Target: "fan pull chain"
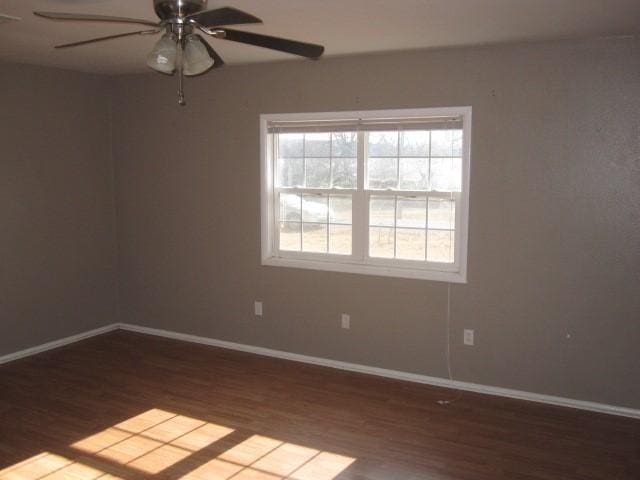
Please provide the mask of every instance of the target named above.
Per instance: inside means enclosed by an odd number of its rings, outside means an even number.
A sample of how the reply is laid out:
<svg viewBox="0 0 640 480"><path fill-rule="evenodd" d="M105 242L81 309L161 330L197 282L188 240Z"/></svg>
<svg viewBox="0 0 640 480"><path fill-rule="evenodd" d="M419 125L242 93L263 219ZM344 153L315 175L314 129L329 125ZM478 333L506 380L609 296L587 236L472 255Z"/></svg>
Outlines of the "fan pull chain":
<svg viewBox="0 0 640 480"><path fill-rule="evenodd" d="M176 60L179 86L178 87L178 104L185 107L186 103L184 96L184 83L183 60L183 43L181 38L177 43L177 58Z"/></svg>

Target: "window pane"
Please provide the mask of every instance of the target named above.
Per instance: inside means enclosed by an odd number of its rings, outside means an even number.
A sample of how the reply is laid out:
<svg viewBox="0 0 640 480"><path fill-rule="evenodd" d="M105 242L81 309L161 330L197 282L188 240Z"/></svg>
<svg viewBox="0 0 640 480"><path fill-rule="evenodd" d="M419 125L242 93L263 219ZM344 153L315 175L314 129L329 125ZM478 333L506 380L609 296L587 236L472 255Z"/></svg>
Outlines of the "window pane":
<svg viewBox="0 0 640 480"><path fill-rule="evenodd" d="M281 193L280 196L280 221L299 222L301 219L301 200L300 195L293 194Z"/></svg>
<svg viewBox="0 0 640 480"><path fill-rule="evenodd" d="M305 138L304 151L305 157L330 157L330 133L306 133Z"/></svg>
<svg viewBox="0 0 640 480"><path fill-rule="evenodd" d="M357 157L357 132L334 132L332 135L332 157Z"/></svg>
<svg viewBox="0 0 640 480"><path fill-rule="evenodd" d="M302 220L305 222L315 222L328 223L328 208L327 204L328 200L328 196L324 195L308 195L304 194L302 202Z"/></svg>
<svg viewBox="0 0 640 480"><path fill-rule="evenodd" d="M300 238L301 240L300 228L301 224L298 222L280 222L280 229L279 250L300 251Z"/></svg>
<svg viewBox="0 0 640 480"><path fill-rule="evenodd" d="M303 223L302 248L303 252L314 252L327 253L327 224Z"/></svg>
<svg viewBox="0 0 640 480"><path fill-rule="evenodd" d="M454 130L452 134L452 156L462 156L462 130Z"/></svg>
<svg viewBox="0 0 640 480"><path fill-rule="evenodd" d="M453 263L454 259L454 231L429 230L427 240L427 260L433 262Z"/></svg>
<svg viewBox="0 0 640 480"><path fill-rule="evenodd" d="M351 255L352 248L352 227L349 225L333 225L329 225L329 252L335 254Z"/></svg>
<svg viewBox="0 0 640 480"><path fill-rule="evenodd" d="M455 202L449 199L429 198L428 205L428 227L431 229L448 229L455 230Z"/></svg>
<svg viewBox="0 0 640 480"><path fill-rule="evenodd" d="M305 170L306 182L306 187L311 188L330 188L330 162L329 158L306 158L306 166Z"/></svg>
<svg viewBox="0 0 640 480"><path fill-rule="evenodd" d="M400 131L400 156L422 156L424 157L429 156L429 132L417 130L415 131Z"/></svg>
<svg viewBox="0 0 640 480"><path fill-rule="evenodd" d="M453 130L433 130L431 133L431 155L436 157L441 156L454 156L453 149Z"/></svg>
<svg viewBox="0 0 640 480"><path fill-rule="evenodd" d="M352 224L352 197L349 195L330 195L329 221L330 223L341 224Z"/></svg>
<svg viewBox="0 0 640 480"><path fill-rule="evenodd" d="M461 158L432 158L430 166L430 190L434 191L449 192L461 192L461 171L462 167Z"/></svg>
<svg viewBox="0 0 640 480"><path fill-rule="evenodd" d="M370 199L369 224L372 226L394 226L395 208L395 199L392 197L378 197L372 196Z"/></svg>
<svg viewBox="0 0 640 480"><path fill-rule="evenodd" d="M426 231L421 229L412 229L398 228L396 231L396 258L412 260L425 260L425 237Z"/></svg>
<svg viewBox="0 0 640 480"><path fill-rule="evenodd" d="M398 156L398 131L384 131L380 132L368 132L368 156Z"/></svg>
<svg viewBox="0 0 640 480"><path fill-rule="evenodd" d="M419 199L399 197L397 201L396 214L396 226L401 227L408 227L425 229L426 225L426 199Z"/></svg>
<svg viewBox="0 0 640 480"><path fill-rule="evenodd" d="M355 189L357 184L357 158L332 158L332 186L335 188L351 188Z"/></svg>
<svg viewBox="0 0 640 480"><path fill-rule="evenodd" d="M397 158L369 158L367 166L368 178L368 188L373 189L382 189L397 188Z"/></svg>
<svg viewBox="0 0 640 480"><path fill-rule="evenodd" d="M278 158L278 164L277 185L283 187L294 187L303 185L303 158Z"/></svg>
<svg viewBox="0 0 640 480"><path fill-rule="evenodd" d="M286 133L278 135L278 151L279 157L303 157L303 140L304 134L300 133Z"/></svg>
<svg viewBox="0 0 640 480"><path fill-rule="evenodd" d="M428 171L429 167L428 158L400 158L400 169L399 188L405 190L427 190L429 181Z"/></svg>
<svg viewBox="0 0 640 480"><path fill-rule="evenodd" d="M394 228L384 227L369 227L369 257L386 258L394 258Z"/></svg>

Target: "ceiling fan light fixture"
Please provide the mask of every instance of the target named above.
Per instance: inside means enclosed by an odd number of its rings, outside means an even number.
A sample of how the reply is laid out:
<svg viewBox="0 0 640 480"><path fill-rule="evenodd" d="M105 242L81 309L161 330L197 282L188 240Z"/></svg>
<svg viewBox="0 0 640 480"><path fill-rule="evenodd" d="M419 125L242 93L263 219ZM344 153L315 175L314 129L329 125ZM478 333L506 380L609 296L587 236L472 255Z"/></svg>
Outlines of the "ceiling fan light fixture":
<svg viewBox="0 0 640 480"><path fill-rule="evenodd" d="M169 32L164 34L160 40L156 44L150 53L147 58L147 65L151 68L159 72L170 75L174 73L176 67L177 47L177 36L174 34Z"/></svg>
<svg viewBox="0 0 640 480"><path fill-rule="evenodd" d="M185 40L183 63L184 74L187 76L194 76L204 73L213 67L215 63L199 37L195 35L188 35Z"/></svg>
<svg viewBox="0 0 640 480"><path fill-rule="evenodd" d="M324 46L294 40L227 28L226 25L242 25L263 23L260 18L233 7L222 7L207 10L208 0L152 0L159 21L125 17L80 13L33 11L36 16L51 20L144 25L146 29L133 32L119 33L55 46L55 48L68 48L131 36L165 33L155 45L147 57L146 64L152 69L160 73L171 75L177 72L178 82L178 104L185 105L183 90L184 76L193 76L202 74L213 68L220 68L226 63L203 37L193 31L198 30L216 39L260 47L313 59L319 58L324 52ZM0 20L16 20L11 16L0 16ZM81 0L66 0L76 2Z"/></svg>

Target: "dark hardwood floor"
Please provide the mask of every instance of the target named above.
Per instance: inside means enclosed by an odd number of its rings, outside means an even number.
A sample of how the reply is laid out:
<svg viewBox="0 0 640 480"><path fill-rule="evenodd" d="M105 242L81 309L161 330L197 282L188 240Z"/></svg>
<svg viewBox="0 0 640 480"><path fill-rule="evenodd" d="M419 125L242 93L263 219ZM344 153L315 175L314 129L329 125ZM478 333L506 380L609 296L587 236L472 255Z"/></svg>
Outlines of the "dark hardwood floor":
<svg viewBox="0 0 640 480"><path fill-rule="evenodd" d="M640 479L640 421L508 399L466 393L449 407L436 403L455 394L444 389L379 378L125 332L115 332L56 350L0 366L0 480L144 478L165 479L294 479L298 480L469 479Z"/></svg>

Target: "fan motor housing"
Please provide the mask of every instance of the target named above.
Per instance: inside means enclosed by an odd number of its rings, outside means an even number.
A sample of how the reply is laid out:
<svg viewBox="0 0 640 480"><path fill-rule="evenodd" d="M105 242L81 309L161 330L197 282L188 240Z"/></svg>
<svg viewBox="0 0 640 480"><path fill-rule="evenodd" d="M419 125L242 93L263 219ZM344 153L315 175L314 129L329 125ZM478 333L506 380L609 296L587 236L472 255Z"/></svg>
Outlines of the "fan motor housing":
<svg viewBox="0 0 640 480"><path fill-rule="evenodd" d="M203 10L207 7L208 0L154 0L154 9L159 18L163 20L168 20L174 18L179 18L196 13Z"/></svg>

